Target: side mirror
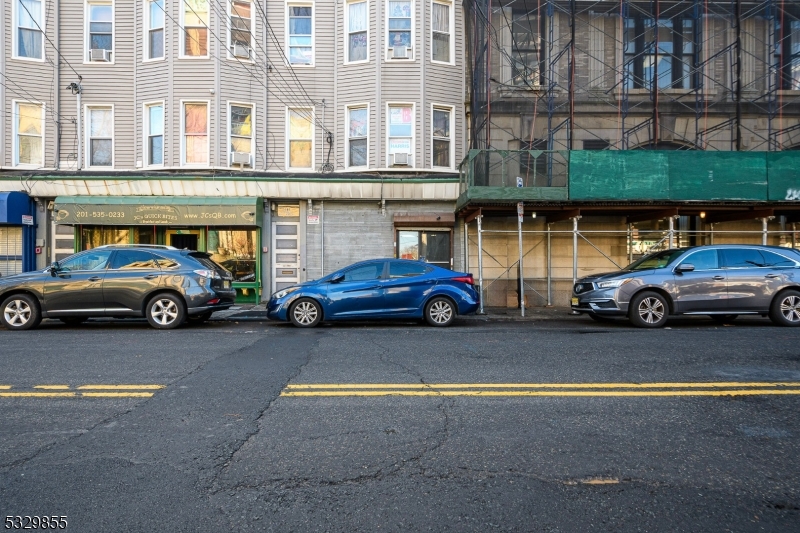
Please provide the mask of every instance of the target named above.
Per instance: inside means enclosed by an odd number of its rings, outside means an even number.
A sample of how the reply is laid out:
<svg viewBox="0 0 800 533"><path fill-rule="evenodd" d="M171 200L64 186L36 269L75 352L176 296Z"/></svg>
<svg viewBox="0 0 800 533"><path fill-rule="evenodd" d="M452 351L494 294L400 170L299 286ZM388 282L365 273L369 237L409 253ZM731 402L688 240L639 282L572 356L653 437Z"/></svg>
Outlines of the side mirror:
<svg viewBox="0 0 800 533"><path fill-rule="evenodd" d="M345 279L345 275L343 274L338 274L330 279L330 282L333 283L338 283L344 280Z"/></svg>
<svg viewBox="0 0 800 533"><path fill-rule="evenodd" d="M58 261L54 261L50 266L50 272L51 276L56 276L56 275L60 269L60 265Z"/></svg>
<svg viewBox="0 0 800 533"><path fill-rule="evenodd" d="M693 264L685 263L677 266L675 270L676 273L689 272L694 271L695 268Z"/></svg>

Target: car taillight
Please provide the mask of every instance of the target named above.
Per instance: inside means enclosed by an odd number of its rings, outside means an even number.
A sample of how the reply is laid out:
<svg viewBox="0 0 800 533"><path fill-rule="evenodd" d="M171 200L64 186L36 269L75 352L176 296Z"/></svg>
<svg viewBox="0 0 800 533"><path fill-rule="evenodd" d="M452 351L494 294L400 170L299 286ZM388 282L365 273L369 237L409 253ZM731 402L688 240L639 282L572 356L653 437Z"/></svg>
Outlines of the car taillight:
<svg viewBox="0 0 800 533"><path fill-rule="evenodd" d="M209 305L213 305L216 304L220 302L220 299L218 298L214 298L206 302L208 306Z"/></svg>
<svg viewBox="0 0 800 533"><path fill-rule="evenodd" d="M214 279L220 279L220 278L219 274L215 271L203 269L198 269L193 271L195 273L203 277Z"/></svg>
<svg viewBox="0 0 800 533"><path fill-rule="evenodd" d="M470 285L474 285L474 280L472 275L469 275L465 276L459 276L451 279L454 281L466 283Z"/></svg>

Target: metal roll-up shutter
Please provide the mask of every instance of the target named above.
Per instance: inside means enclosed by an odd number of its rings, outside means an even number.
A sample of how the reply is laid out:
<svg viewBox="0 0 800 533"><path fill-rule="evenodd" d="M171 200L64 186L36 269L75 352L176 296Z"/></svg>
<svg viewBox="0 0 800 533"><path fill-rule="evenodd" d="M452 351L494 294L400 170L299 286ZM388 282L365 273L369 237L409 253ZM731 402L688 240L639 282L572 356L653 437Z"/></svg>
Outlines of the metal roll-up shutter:
<svg viewBox="0 0 800 533"><path fill-rule="evenodd" d="M7 276L23 272L23 234L22 227L16 226L0 226L0 276Z"/></svg>

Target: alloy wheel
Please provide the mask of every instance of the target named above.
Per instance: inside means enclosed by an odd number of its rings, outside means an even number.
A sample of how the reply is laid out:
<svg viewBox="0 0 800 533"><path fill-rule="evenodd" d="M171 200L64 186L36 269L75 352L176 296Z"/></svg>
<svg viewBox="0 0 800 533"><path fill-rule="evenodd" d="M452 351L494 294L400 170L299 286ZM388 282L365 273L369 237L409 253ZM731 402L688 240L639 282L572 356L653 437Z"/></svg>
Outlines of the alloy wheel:
<svg viewBox="0 0 800 533"><path fill-rule="evenodd" d="M165 298L155 301L151 307L151 316L155 322L162 326L166 326L171 324L177 319L179 312L177 304L172 300Z"/></svg>
<svg viewBox="0 0 800 533"><path fill-rule="evenodd" d="M303 326L308 326L312 324L317 320L318 314L318 310L316 305L309 301L301 301L293 308L293 315L297 323Z"/></svg>
<svg viewBox="0 0 800 533"><path fill-rule="evenodd" d="M796 323L800 322L800 297L793 295L789 295L781 300L780 307L780 312L787 321L791 323Z"/></svg>
<svg viewBox="0 0 800 533"><path fill-rule="evenodd" d="M639 303L638 310L639 315L644 322L648 324L654 324L660 322L664 316L665 310L663 303L657 297L646 297Z"/></svg>
<svg viewBox="0 0 800 533"><path fill-rule="evenodd" d="M444 324L448 322L452 319L453 310L451 305L447 301L441 300L437 300L429 307L429 315L432 321L438 324Z"/></svg>
<svg viewBox="0 0 800 533"><path fill-rule="evenodd" d="M16 299L7 303L5 309L3 310L5 321L12 326L17 327L21 327L28 323L31 317L32 311L28 303L22 300Z"/></svg>

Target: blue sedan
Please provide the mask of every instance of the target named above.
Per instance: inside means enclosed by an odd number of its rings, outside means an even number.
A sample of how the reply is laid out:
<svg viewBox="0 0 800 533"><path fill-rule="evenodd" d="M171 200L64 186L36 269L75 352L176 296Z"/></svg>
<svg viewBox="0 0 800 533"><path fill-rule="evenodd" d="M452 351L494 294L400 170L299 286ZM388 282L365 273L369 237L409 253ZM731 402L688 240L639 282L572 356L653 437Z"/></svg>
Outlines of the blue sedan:
<svg viewBox="0 0 800 533"><path fill-rule="evenodd" d="M296 327L314 327L322 321L386 318L424 319L432 326L449 326L457 315L474 313L479 308L479 294L475 289L472 274L460 273L422 262L398 259L378 259L356 263L319 279L282 289L273 294L268 304L268 315L270 319L292 322Z"/></svg>

